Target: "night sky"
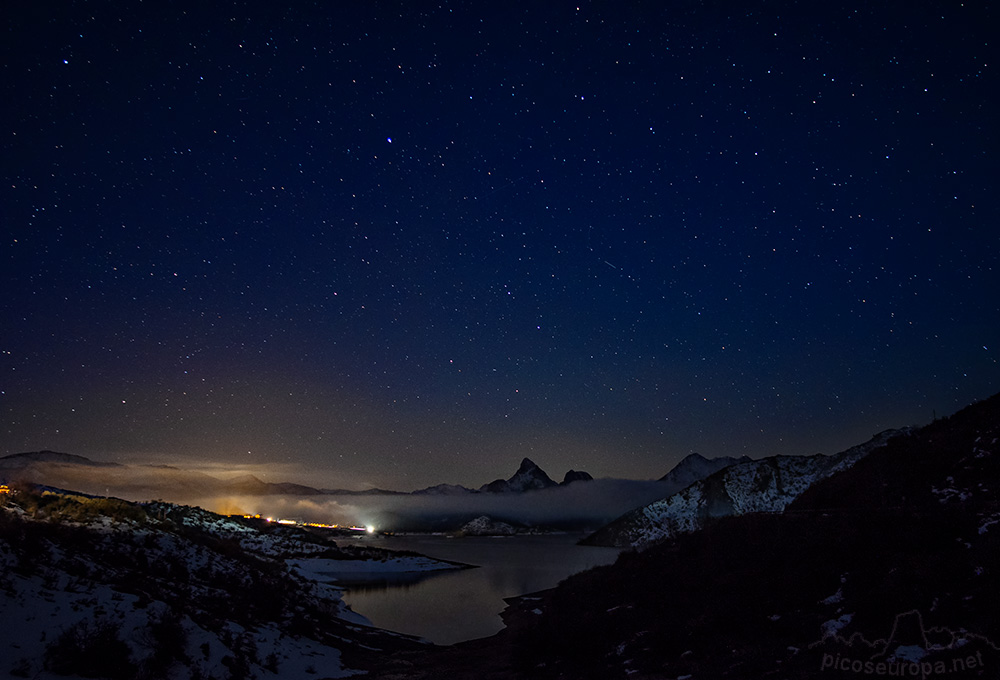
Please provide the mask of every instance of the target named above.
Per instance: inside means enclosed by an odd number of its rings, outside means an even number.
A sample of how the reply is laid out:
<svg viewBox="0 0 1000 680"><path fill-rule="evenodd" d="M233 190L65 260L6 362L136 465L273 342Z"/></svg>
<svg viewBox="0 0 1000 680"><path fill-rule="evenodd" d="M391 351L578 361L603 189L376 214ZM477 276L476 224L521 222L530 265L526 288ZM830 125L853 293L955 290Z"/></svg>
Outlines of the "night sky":
<svg viewBox="0 0 1000 680"><path fill-rule="evenodd" d="M267 479L357 488L372 485L407 490L442 482L476 485L511 474L526 455L558 479L571 467L599 476L659 478L686 454L760 456L840 451L885 428L921 424L1000 390L1000 212L997 207L997 13L985 3L651 2L646 3L120 2L13 3L3 9L0 74L0 455L48 448L108 460L163 463L217 470L253 470Z"/></svg>

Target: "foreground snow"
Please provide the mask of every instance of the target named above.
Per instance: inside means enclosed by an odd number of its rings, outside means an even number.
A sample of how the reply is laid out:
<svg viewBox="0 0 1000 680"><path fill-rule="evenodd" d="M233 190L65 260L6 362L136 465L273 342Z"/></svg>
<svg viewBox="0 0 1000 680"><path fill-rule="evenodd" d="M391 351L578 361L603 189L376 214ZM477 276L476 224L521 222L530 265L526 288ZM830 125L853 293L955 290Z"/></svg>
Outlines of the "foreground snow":
<svg viewBox="0 0 1000 680"><path fill-rule="evenodd" d="M306 679L348 677L362 672L347 656L359 663L381 651L420 644L411 638L372 628L368 621L345 606L340 589L329 579L329 572L384 573L450 569L456 565L417 555L400 555L368 547L346 546L314 533L215 515L199 509L163 503L137 504L72 495L24 491L0 503L0 620L18 623L0 628L0 677L63 678L101 666L103 678L168 677L177 680L214 677Z"/></svg>

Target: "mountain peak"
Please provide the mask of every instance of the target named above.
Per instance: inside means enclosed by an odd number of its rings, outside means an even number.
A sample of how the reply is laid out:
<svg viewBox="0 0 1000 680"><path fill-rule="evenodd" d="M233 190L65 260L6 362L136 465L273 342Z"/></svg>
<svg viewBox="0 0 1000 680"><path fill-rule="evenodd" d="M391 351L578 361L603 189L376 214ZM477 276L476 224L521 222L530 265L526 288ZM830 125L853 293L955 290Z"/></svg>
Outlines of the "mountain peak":
<svg viewBox="0 0 1000 680"><path fill-rule="evenodd" d="M519 468L517 474L528 472L535 470L541 470L533 461L526 457L522 459L522 460Z"/></svg>
<svg viewBox="0 0 1000 680"><path fill-rule="evenodd" d="M899 432L887 430L867 442L833 455L780 455L754 460L744 456L739 460L716 458L703 464L719 465L718 469L669 496L625 514L586 539L587 544L606 545L644 549L663 539L701 529L707 519L753 513L779 513L816 483L849 468L875 450L884 449ZM696 466L685 471L681 463L663 479L673 482L692 471L705 472ZM733 464L721 465L729 460Z"/></svg>
<svg viewBox="0 0 1000 680"><path fill-rule="evenodd" d="M523 458L520 466L515 474L507 480L499 479L481 487L480 491L499 493L519 493L527 490L547 488L558 485L544 471L528 458Z"/></svg>
<svg viewBox="0 0 1000 680"><path fill-rule="evenodd" d="M670 482L675 486L676 490L680 490L726 467L739 463L743 463L751 461L746 455L739 458L725 456L709 459L698 453L694 452L686 456L673 469L657 481Z"/></svg>

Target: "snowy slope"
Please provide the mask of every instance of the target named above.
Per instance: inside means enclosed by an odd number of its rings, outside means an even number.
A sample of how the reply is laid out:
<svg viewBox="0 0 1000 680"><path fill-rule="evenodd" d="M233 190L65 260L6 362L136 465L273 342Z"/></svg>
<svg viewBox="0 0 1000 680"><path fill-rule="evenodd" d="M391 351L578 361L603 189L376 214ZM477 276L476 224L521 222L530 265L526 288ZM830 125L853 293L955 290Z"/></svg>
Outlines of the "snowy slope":
<svg viewBox="0 0 1000 680"><path fill-rule="evenodd" d="M720 456L716 458L706 458L699 453L692 453L687 456L669 472L660 478L660 482L666 482L672 485L678 490L683 489L722 469L738 463L745 463L750 461L749 457L734 458L730 456Z"/></svg>
<svg viewBox="0 0 1000 680"><path fill-rule="evenodd" d="M466 523L459 531L462 535L477 536L500 536L513 535L517 533L517 529L513 526L507 523L495 520L487 516L483 515Z"/></svg>
<svg viewBox="0 0 1000 680"><path fill-rule="evenodd" d="M584 541L589 544L643 549L654 543L678 534L697 530L710 518L759 512L779 512L813 484L851 466L863 457L904 431L889 430L877 435L868 442L835 455L779 456L741 462L724 468L668 497L632 511L599 530Z"/></svg>
<svg viewBox="0 0 1000 680"><path fill-rule="evenodd" d="M752 460L746 456L738 458L725 456L708 459L697 453L692 453L687 456L670 471L659 480L676 486L678 490L683 489L692 484L705 478L719 470L738 463L744 463Z"/></svg>
<svg viewBox="0 0 1000 680"><path fill-rule="evenodd" d="M450 564L419 556L403 555L365 547L339 547L333 540L292 527L219 516L199 509L165 503L136 504L118 500L23 490L0 498L0 620L19 622L16 626L0 626L0 677L51 678L77 674L98 664L104 678L169 677L175 680L212 677L303 678L346 677L370 665L373 654L420 645L413 639L376 629L342 602L341 593L322 572L333 569L383 572L455 568Z"/></svg>

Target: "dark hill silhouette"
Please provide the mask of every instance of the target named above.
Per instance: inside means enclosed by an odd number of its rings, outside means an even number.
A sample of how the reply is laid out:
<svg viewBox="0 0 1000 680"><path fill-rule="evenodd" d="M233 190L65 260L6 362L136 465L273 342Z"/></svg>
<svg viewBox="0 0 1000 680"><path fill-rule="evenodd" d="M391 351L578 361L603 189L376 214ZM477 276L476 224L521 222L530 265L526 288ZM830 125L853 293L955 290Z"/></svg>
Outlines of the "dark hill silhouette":
<svg viewBox="0 0 1000 680"><path fill-rule="evenodd" d="M584 471L579 471L570 469L572 470L567 471L562 482L559 484L564 486L575 482L586 481L593 481L593 477L588 473Z"/></svg>
<svg viewBox="0 0 1000 680"><path fill-rule="evenodd" d="M304 485L292 483L273 483L265 482L250 473L227 481L223 485L224 490L231 493L250 495L266 495L273 494L296 495L319 495L323 492L315 488Z"/></svg>
<svg viewBox="0 0 1000 680"><path fill-rule="evenodd" d="M0 468L9 467L21 467L35 463L49 463L82 465L92 467L120 467L120 463L95 461L89 458L78 455L44 450L42 451L18 453L0 457Z"/></svg>
<svg viewBox="0 0 1000 680"><path fill-rule="evenodd" d="M951 416L937 420L905 437L892 441L882 450L858 462L849 474L836 475L806 491L789 507L790 511L811 511L840 509L855 512L866 510L917 512L934 512L945 506L959 505L984 510L995 508L1000 495L1000 457L994 453L1000 433L1000 394L968 407Z"/></svg>

